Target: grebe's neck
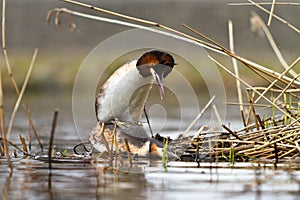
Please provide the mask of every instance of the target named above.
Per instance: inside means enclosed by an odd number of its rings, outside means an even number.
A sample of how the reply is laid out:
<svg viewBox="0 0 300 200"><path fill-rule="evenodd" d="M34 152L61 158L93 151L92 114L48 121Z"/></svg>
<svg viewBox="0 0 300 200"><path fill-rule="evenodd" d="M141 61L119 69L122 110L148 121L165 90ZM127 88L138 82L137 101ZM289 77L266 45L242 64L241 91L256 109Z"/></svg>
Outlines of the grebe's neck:
<svg viewBox="0 0 300 200"><path fill-rule="evenodd" d="M109 122L117 117L119 121L124 121L133 122L139 125L143 110L154 80L152 76L147 77L143 77L139 72L136 67L137 60L133 60L119 68L105 83L102 87L96 99L96 107L97 117L100 122Z"/></svg>

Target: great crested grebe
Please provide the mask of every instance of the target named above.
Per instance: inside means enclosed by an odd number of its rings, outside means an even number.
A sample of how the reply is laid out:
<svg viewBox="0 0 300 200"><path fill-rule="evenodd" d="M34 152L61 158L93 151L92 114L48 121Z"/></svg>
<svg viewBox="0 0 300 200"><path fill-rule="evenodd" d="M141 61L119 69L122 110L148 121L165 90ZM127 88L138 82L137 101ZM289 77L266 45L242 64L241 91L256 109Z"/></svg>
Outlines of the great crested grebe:
<svg viewBox="0 0 300 200"><path fill-rule="evenodd" d="M103 151L103 141L99 131L99 124L103 123L105 124L104 135L107 141L111 141L114 127L116 126L116 135L120 150L125 150L125 138L127 138L130 149L132 153L144 156L149 153L155 154L161 156L163 149L163 143L150 137L142 126L140 122L143 112L144 107L150 91L154 82L157 83L161 99L162 99L164 93L163 78L166 78L173 68L175 64L174 59L171 55L165 52L155 50L143 54L140 58L131 61L123 65L113 73L100 89L99 93L96 97L96 101L95 105L98 124L98 129L97 127L93 129L90 135L89 140L93 147L100 151ZM171 157L176 157L176 155L171 152L167 153Z"/></svg>

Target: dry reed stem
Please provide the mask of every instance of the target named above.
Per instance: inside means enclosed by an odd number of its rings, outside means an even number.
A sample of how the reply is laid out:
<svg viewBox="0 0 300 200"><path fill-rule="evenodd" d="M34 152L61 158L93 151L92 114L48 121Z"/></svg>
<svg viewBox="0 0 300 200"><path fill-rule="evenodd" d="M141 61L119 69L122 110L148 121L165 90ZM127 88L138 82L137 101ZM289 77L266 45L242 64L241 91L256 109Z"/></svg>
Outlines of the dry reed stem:
<svg viewBox="0 0 300 200"><path fill-rule="evenodd" d="M244 106L250 106L250 103L244 103L230 102L225 102L223 103L227 105L231 105L240 106L242 104ZM253 102L253 106L258 107L266 108L270 108L271 106L268 104L254 103ZM255 88L258 90L256 86Z"/></svg>
<svg viewBox="0 0 300 200"><path fill-rule="evenodd" d="M191 140L192 141L198 138L199 138L199 136L203 131L203 130L208 127L204 126L201 126L197 132L196 133Z"/></svg>
<svg viewBox="0 0 300 200"><path fill-rule="evenodd" d="M237 139L239 140L243 140L235 133L237 132L232 131L224 124L221 126L226 130Z"/></svg>
<svg viewBox="0 0 300 200"><path fill-rule="evenodd" d="M22 147L24 151L25 153L26 151L25 157L27 157L28 153L28 151L25 139L20 133L19 137L22 145Z"/></svg>
<svg viewBox="0 0 300 200"><path fill-rule="evenodd" d="M271 24L272 19L275 8L276 0L273 0L270 12L270 15L269 16L267 25L270 26Z"/></svg>
<svg viewBox="0 0 300 200"><path fill-rule="evenodd" d="M253 95L250 100L249 98L249 101L250 105L249 110L251 110L251 112L253 115L254 122L257 130L259 130L259 126L256 113L255 109L253 105L253 101L254 97Z"/></svg>
<svg viewBox="0 0 300 200"><path fill-rule="evenodd" d="M83 13L74 11L64 8L56 8L50 11L49 10L47 17L47 21L49 22L54 11L55 12L63 12L78 16L89 19L111 23L130 27L139 28L148 31L153 32L171 37L190 43L200 46L212 51L225 55L230 56L235 58L247 66L253 68L271 76L271 77L278 76L278 73L251 61L236 55L235 55L228 51L225 51L214 45L203 41L191 36L171 28L154 22L144 23L149 26L153 23L158 27L167 31L158 30L150 27L139 25L118 20L101 17L96 16ZM103 9L97 7L82 3L70 0L60 0L70 3L99 11ZM134 20L136 18L125 15L119 14L115 16L121 16L125 19L129 19ZM292 79L287 76L283 77L285 81L289 81ZM137 18L139 22L148 21ZM296 81L295 80L295 84L300 85L300 82ZM108 14L114 13L116 12L109 11ZM172 34L172 32L176 34Z"/></svg>
<svg viewBox="0 0 300 200"><path fill-rule="evenodd" d="M14 107L11 117L7 133L8 138L9 138L12 128L15 116L16 113L22 100L23 96L29 80L37 55L38 51L38 49L35 49L30 65L28 70L23 84L19 95Z"/></svg>
<svg viewBox="0 0 300 200"><path fill-rule="evenodd" d="M8 74L11 80L13 86L17 95L19 96L20 94L20 92L17 84L15 79L13 75L12 69L9 60L6 45L6 0L3 0L2 7L2 43L2 47L5 61L8 72ZM32 126L35 133L37 136L37 132L33 123L32 122L31 118L30 120L31 126ZM24 101L22 101L22 105L26 111L28 109ZM27 115L28 119L29 118L31 117ZM9 138L9 133L8 136Z"/></svg>
<svg viewBox="0 0 300 200"><path fill-rule="evenodd" d="M273 17L280 21L281 22L286 25L290 28L295 31L299 34L300 32L300 30L288 22L282 18L274 14L273 13ZM267 13L268 14L270 14L270 12L266 9L259 5L255 2L251 0L248 0L248 1L261 10Z"/></svg>
<svg viewBox="0 0 300 200"><path fill-rule="evenodd" d="M223 69L228 73L238 79L244 84L248 87L252 89L253 91L259 95L261 94L261 93L250 85L245 81L241 79L234 74L220 63L210 56L208 56L210 59ZM288 113L280 108L275 104L267 98L264 96L262 96L263 98L277 109L284 114L290 118L293 119L295 118Z"/></svg>
<svg viewBox="0 0 300 200"><path fill-rule="evenodd" d="M278 101L281 96L285 93L290 93L290 91L288 89L292 83L291 81L289 84L287 84L285 88L281 91L280 90L280 94L275 98L274 102ZM293 80L295 80L300 76L300 72L296 77L295 76ZM298 62L300 59L300 57L297 57L299 58L295 61ZM291 92L299 92L299 90L297 91L294 90L294 91Z"/></svg>
<svg viewBox="0 0 300 200"><path fill-rule="evenodd" d="M0 68L0 111L1 129L1 133L3 138L4 146L4 151L8 161L8 166L11 174L13 171L13 166L10 160L10 156L8 142L7 133L5 127L5 118L3 106L3 94L2 79L2 75L1 71L2 71ZM5 24L6 18L6 0L3 0L2 3L2 45L4 56L6 63L8 63L6 47L5 32L6 28L5 30L6 22Z"/></svg>
<svg viewBox="0 0 300 200"><path fill-rule="evenodd" d="M54 137L56 125L57 124L57 120L59 112L57 108L54 112L54 116L53 117L51 129L49 142L48 155L48 169L51 170L52 168L52 150ZM50 173L51 175L51 172Z"/></svg>
<svg viewBox="0 0 300 200"><path fill-rule="evenodd" d="M28 118L30 127L31 127L34 133L36 139L41 149L42 152L43 150L43 145L38 135L38 133L35 126L34 125L32 121L31 114L30 116L30 111L28 108L26 111Z"/></svg>
<svg viewBox="0 0 300 200"><path fill-rule="evenodd" d="M32 140L31 135L31 128L29 118L28 119L28 128L27 132L28 138L28 147L30 153L31 151L31 144ZM25 111L29 113L30 116L30 110L27 110L29 111Z"/></svg>
<svg viewBox="0 0 300 200"><path fill-rule="evenodd" d="M25 155L34 156L30 154L31 153L26 152L20 148L15 144L11 141L9 140L7 140L7 143L12 146L17 150L20 152L24 153ZM0 141L4 141L4 139L2 138L0 138Z"/></svg>
<svg viewBox="0 0 300 200"><path fill-rule="evenodd" d="M300 6L300 3L294 2L276 2L275 5L287 5L296 6ZM233 6L253 6L253 3L229 3L226 5ZM273 3L268 2L262 2L258 3L255 4L259 5L270 5L274 3L272 2Z"/></svg>
<svg viewBox="0 0 300 200"><path fill-rule="evenodd" d="M229 47L231 52L234 53L234 45L233 28L233 24L231 20L228 21L229 39ZM236 79L236 84L238 97L238 101L240 105L239 107L240 109L240 113L243 114L243 106L242 101L243 103L242 97L241 84L239 80L240 79ZM239 73L237 64L237 60L232 57L232 61L235 75L238 77L239 77ZM241 116L242 118L245 116Z"/></svg>
<svg viewBox="0 0 300 200"><path fill-rule="evenodd" d="M223 123L219 113L215 104L213 104L212 107L214 111L216 117L218 121L220 126L222 126Z"/></svg>
<svg viewBox="0 0 300 200"><path fill-rule="evenodd" d="M299 62L300 58L300 57L298 57L295 62L292 63L292 65L285 69L285 71L281 73L281 76L277 77L267 88L264 92L263 90L263 94L262 92L260 96L259 94L259 97L253 102L256 103L257 103L261 97L262 96L270 90L278 80L282 78L282 76L283 76L290 70ZM294 75L294 79L295 79L300 75L296 75L295 77Z"/></svg>
<svg viewBox="0 0 300 200"><path fill-rule="evenodd" d="M213 96L201 111L191 123L185 131L180 135L182 135L182 139L186 134L195 124L201 117L204 113L206 110L211 104L215 98L215 96Z"/></svg>
<svg viewBox="0 0 300 200"><path fill-rule="evenodd" d="M272 82L266 78L268 77L265 77L259 74L258 72L260 72L270 77L275 78L281 75L277 72L267 68L257 65L257 64L243 58L236 55L232 52L227 49L226 48L207 36L186 25L184 23L183 26L191 31L196 34L205 39L209 41L216 46L220 48L224 54L230 57L234 58L242 63L252 70L257 74L264 79L269 82ZM292 79L286 76L284 76L283 79L278 79L282 82L287 84L289 80L290 82ZM298 85L298 80L296 84ZM219 52L219 53L223 54L220 52Z"/></svg>

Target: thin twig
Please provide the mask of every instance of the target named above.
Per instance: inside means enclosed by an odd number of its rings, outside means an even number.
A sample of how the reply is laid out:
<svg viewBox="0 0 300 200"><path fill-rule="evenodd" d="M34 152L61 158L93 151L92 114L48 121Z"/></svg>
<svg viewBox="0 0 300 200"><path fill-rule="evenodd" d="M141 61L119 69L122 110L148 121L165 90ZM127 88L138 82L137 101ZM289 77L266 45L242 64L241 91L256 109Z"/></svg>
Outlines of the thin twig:
<svg viewBox="0 0 300 200"><path fill-rule="evenodd" d="M52 165L51 161L52 163L52 153L53 143L55 131L56 126L57 122L58 114L59 112L57 108L54 112L54 113L51 129L50 137L49 141L48 156L48 163L49 163L48 167L50 171L50 175L51 173Z"/></svg>
<svg viewBox="0 0 300 200"><path fill-rule="evenodd" d="M296 6L300 6L300 3L292 2L276 2L275 5L287 5ZM253 3L229 3L226 5L233 6L253 6ZM258 5L270 5L274 3L266 2L261 2L259 3L255 3Z"/></svg>
<svg viewBox="0 0 300 200"><path fill-rule="evenodd" d="M211 104L215 98L215 96L213 96L210 100L205 106L202 110L196 117L188 127L182 134L182 139L186 134L192 127L193 127L195 123L199 120L206 110Z"/></svg>
<svg viewBox="0 0 300 200"><path fill-rule="evenodd" d="M29 118L28 119L28 128L27 132L28 138L28 147L30 153L31 151L31 145L32 141L31 134L31 128ZM28 112L30 115L30 110L27 110L29 111L25 111Z"/></svg>
<svg viewBox="0 0 300 200"><path fill-rule="evenodd" d="M2 77L1 68L0 70L0 111L1 129L1 133L4 140L4 151L8 161L8 165L11 173L13 172L13 166L10 160L10 155L9 151L7 133L5 127L5 118L3 106L3 92L2 81ZM2 46L5 59L7 62L6 42L5 35L6 27L5 29L6 22L5 24L6 18L5 19L6 9L6 0L3 0L2 3Z"/></svg>
<svg viewBox="0 0 300 200"><path fill-rule="evenodd" d="M8 137L9 138L13 124L15 116L16 113L22 100L23 96L29 80L35 61L35 60L37 56L38 51L39 50L35 49L31 62L31 63L27 72L23 85L17 100L14 107L11 117L7 133Z"/></svg>
<svg viewBox="0 0 300 200"><path fill-rule="evenodd" d="M217 108L215 104L213 104L212 107L216 116L220 126L222 126L223 123Z"/></svg>
<svg viewBox="0 0 300 200"><path fill-rule="evenodd" d="M273 0L271 8L269 17L267 25L270 26L271 24L272 19L275 7L276 1L277 0Z"/></svg>
<svg viewBox="0 0 300 200"><path fill-rule="evenodd" d="M222 124L222 127L226 130L237 139L240 140L242 140L239 136L224 124Z"/></svg>
<svg viewBox="0 0 300 200"><path fill-rule="evenodd" d="M236 53L234 51L234 45L233 28L233 24L231 20L230 19L228 23L229 33L229 44L230 50L232 53ZM243 103L242 96L241 85L239 79L236 79L236 84L238 96L238 101L240 105L240 113L243 114L243 106L242 101ZM232 61L235 75L238 77L239 77L239 73L237 64L237 60L233 58L232 57Z"/></svg>
<svg viewBox="0 0 300 200"><path fill-rule="evenodd" d="M41 149L42 152L43 150L43 145L38 135L38 133L35 126L34 125L32 121L31 114L30 116L30 111L28 108L26 111L28 119L29 119L29 124L33 131L36 139Z"/></svg>

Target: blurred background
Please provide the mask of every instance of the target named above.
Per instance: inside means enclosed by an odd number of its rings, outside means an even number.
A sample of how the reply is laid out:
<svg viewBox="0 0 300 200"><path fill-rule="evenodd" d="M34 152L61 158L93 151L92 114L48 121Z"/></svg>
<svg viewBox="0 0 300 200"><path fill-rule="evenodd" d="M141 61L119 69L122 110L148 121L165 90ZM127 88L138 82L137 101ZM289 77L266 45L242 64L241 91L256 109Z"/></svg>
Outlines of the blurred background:
<svg viewBox="0 0 300 200"><path fill-rule="evenodd" d="M129 28L118 25L85 19L70 15L72 22L76 24L75 33L69 30L64 16L60 27L55 26L53 18L48 26L46 26L46 18L48 11L58 7L62 7L95 15L116 18L93 10L76 6L57 0L8 0L6 10L6 37L8 54L15 77L20 88L23 81L35 47L40 50L24 98L28 106L32 111L33 118L46 117L45 124L40 125L50 125L53 109L58 107L61 111L61 119L71 124L63 131L68 132L72 126L72 90L76 74L81 64L89 52L102 41ZM91 0L83 2L99 7L163 24L189 34L194 35L183 27L183 23L210 37L224 46L228 48L228 20L232 20L234 27L235 50L236 54L282 73L282 69L265 36L250 31L250 19L251 11L256 11L266 23L269 15L252 6L229 6L228 3L246 2L248 1L222 0L154 0L150 1L142 0ZM288 64L292 62L299 56L300 50L299 34L289 28L284 24L273 18L270 30L277 44ZM16 97L8 75L2 53L0 63L2 72L5 100L5 110L11 111ZM300 27L299 15L300 7L288 5L277 5L274 12L298 28ZM263 80L255 78L254 74L239 63L241 76L252 85L264 85ZM222 72L228 99L235 99L235 79ZM201 93L201 83L193 79L192 84ZM231 66L231 60L224 57L218 57ZM300 67L298 63L295 70L299 72ZM21 118L19 123L27 124ZM265 8L270 9L270 5L265 6ZM46 133L50 128L45 128ZM280 2L290 2L284 0Z"/></svg>

